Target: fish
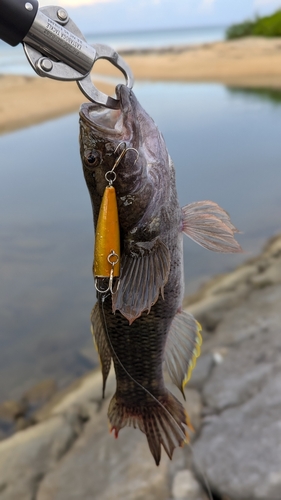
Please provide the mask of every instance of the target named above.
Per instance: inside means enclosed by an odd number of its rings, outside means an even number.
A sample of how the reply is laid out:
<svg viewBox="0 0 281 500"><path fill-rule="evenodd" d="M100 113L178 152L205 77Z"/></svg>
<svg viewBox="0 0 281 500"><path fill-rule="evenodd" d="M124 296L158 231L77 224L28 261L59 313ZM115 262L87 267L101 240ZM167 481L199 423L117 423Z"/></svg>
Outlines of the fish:
<svg viewBox="0 0 281 500"><path fill-rule="evenodd" d="M165 386L163 371L165 366L173 382L184 395L184 387L190 377L199 355L202 339L200 325L192 315L182 309L184 291L183 268L183 233L206 249L221 252L241 253L241 248L234 235L238 231L232 223L227 212L211 200L194 202L180 209L176 189L174 165L168 153L164 138L153 120L142 107L133 91L125 85L117 85L116 94L120 102L120 109L112 110L93 103L82 104L80 111L80 151L84 175L92 204L94 224L96 229L104 193L109 184L114 184L120 229L120 274L111 290L104 293L98 288L97 301L91 314L92 331L100 360L103 379L103 396L112 361L114 366L116 381L116 391L109 404L108 415L111 428L117 438L120 430L126 426L138 427L146 436L149 448L156 464L160 463L162 446L171 460L175 448L187 442L192 425L182 404ZM108 172L114 173L112 181L108 182Z"/></svg>

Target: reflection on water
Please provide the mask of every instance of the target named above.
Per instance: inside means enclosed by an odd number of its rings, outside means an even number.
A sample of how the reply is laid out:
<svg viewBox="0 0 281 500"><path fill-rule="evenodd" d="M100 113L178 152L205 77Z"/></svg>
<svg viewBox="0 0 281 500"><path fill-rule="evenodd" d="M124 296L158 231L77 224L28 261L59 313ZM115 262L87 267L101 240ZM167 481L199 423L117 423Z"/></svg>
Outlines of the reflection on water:
<svg viewBox="0 0 281 500"><path fill-rule="evenodd" d="M256 88L238 87L234 87L228 86L227 89L233 96L237 95L239 96L243 95L248 98L252 98L259 102L263 100L264 101L270 102L276 105L281 105L281 91L268 88Z"/></svg>
<svg viewBox="0 0 281 500"><path fill-rule="evenodd" d="M78 115L74 114L57 120L0 137L1 165L0 204L0 275L1 285L0 308L0 400L18 396L37 380L53 376L63 385L93 366L94 354L89 327L89 315L95 299L94 285L91 273L93 237L91 205L83 178L78 149ZM218 85L154 84L136 85L135 90L139 99L158 124L163 133L176 166L179 195L181 205L197 200L210 199L216 201L230 213L234 224L244 233L238 237L247 254L234 256L209 253L186 239L185 246L185 278L187 290L191 291L210 275L227 271L246 258L258 252L267 238L280 230L280 155L281 109L274 107L263 99L252 99L250 93L232 92Z"/></svg>

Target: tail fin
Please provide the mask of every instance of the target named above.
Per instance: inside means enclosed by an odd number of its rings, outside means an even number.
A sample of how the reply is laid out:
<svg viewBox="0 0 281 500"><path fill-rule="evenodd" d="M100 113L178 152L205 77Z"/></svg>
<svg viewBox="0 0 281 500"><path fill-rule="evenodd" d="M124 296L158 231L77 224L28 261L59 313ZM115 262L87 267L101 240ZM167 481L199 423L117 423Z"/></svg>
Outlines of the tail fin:
<svg viewBox="0 0 281 500"><path fill-rule="evenodd" d="M115 394L112 399L109 406L108 415L111 426L111 431L114 431L116 439L119 432L123 427L128 426L138 427L146 435L149 447L157 466L159 465L161 457L161 443L170 459L172 459L174 449L178 446L182 447L185 443L189 441L189 437L186 431L186 427L192 428L187 414L181 403L167 390L166 393L157 400L143 406L130 406L119 403Z"/></svg>

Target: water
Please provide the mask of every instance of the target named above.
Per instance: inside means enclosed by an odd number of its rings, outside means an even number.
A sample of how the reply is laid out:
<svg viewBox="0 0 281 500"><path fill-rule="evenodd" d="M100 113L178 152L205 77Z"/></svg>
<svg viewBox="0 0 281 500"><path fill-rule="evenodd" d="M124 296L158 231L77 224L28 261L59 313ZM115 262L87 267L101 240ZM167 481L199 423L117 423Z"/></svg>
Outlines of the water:
<svg viewBox="0 0 281 500"><path fill-rule="evenodd" d="M89 326L89 316L95 295L91 272L93 240L92 216L89 197L84 183L78 151L78 115L74 114L53 121L1 136L0 140L1 162L0 207L0 279L1 285L0 308L0 400L18 396L38 380L52 376L64 385L93 366L94 357ZM210 199L216 201L230 213L234 224L244 233L238 236L246 255L225 255L208 252L185 238L185 281L189 292L194 291L199 284L213 274L225 272L260 251L266 239L281 230L280 213L281 209L280 178L281 149L280 145L281 107L270 95L230 90L220 85L203 84L146 83L136 85L135 90L139 99L158 124L163 133L176 166L178 191L181 205L197 200Z"/></svg>
<svg viewBox="0 0 281 500"><path fill-rule="evenodd" d="M88 34L86 37L88 43L101 43L109 45L118 50L122 49L145 48L152 47L150 48L180 45L192 45L198 43L204 43L224 39L225 28L187 28L185 29L164 30L154 31L140 32L97 34ZM27 61L21 45L15 47L11 47L0 40L0 74L15 74L34 75L34 71Z"/></svg>
<svg viewBox="0 0 281 500"><path fill-rule="evenodd" d="M208 28L191 28L167 30L161 30L142 32L136 32L109 34L100 35L90 34L86 36L90 43L102 43L107 44L113 47L117 50L131 49L168 47L178 45L191 45L212 42L224 39L226 28L218 27L210 27Z"/></svg>

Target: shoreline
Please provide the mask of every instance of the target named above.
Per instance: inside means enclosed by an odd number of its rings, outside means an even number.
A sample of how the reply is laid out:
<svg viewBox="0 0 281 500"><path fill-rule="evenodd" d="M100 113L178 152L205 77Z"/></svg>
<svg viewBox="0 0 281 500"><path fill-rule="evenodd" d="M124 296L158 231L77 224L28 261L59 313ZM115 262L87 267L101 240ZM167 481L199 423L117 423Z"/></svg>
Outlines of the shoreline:
<svg viewBox="0 0 281 500"><path fill-rule="evenodd" d="M119 51L133 71L136 81L193 82L217 83L234 87L263 88L275 90L281 90L281 39L250 38L229 41L206 43L199 45L179 46L150 49ZM6 75L0 75L1 108L0 119L0 133L5 133L29 126L73 112L78 112L80 105L86 100L74 82L62 82L36 76ZM120 72L106 61L100 59L94 66L96 74L120 79ZM99 81L97 86L104 92L110 94L114 93L114 85L104 82Z"/></svg>
<svg viewBox="0 0 281 500"><path fill-rule="evenodd" d="M149 50L126 51L120 52L131 67L137 80L145 79L144 74L152 81L160 80L165 81L209 82L235 86L264 87L275 89L281 89L281 38L272 39L259 37L247 37L247 38L228 41L206 43L198 45L181 46ZM102 71L106 73L105 66Z"/></svg>

